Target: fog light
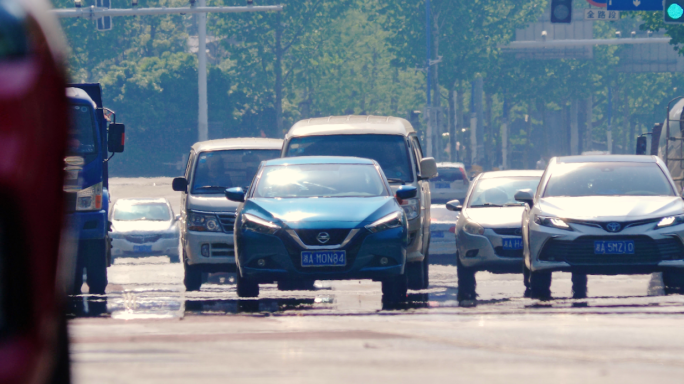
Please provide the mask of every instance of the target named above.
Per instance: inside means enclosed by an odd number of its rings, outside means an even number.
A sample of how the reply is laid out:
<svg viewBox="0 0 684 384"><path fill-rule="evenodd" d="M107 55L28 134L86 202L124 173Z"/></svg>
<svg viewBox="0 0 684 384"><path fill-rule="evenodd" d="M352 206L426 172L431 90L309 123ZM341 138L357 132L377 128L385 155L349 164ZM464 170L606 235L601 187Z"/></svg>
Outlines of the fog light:
<svg viewBox="0 0 684 384"><path fill-rule="evenodd" d="M387 265L389 261L387 257L382 257L380 260L380 264L383 265Z"/></svg>
<svg viewBox="0 0 684 384"><path fill-rule="evenodd" d="M201 249L201 255L205 257L209 257L210 253L210 249L209 244L202 244Z"/></svg>
<svg viewBox="0 0 684 384"><path fill-rule="evenodd" d="M466 252L466 258L473 258L477 256L479 252L479 250L477 249L473 250L470 250Z"/></svg>
<svg viewBox="0 0 684 384"><path fill-rule="evenodd" d="M265 259L260 259L257 261L257 265L260 267L265 267L266 263Z"/></svg>

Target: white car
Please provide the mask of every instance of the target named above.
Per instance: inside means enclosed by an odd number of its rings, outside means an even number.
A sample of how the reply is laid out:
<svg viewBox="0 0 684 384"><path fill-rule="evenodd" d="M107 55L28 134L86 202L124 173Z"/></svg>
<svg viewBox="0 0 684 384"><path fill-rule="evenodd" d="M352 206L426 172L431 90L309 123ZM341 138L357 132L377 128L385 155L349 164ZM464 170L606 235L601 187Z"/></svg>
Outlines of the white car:
<svg viewBox="0 0 684 384"><path fill-rule="evenodd" d="M174 213L168 200L163 198L137 198L133 199L118 199L110 211L110 220L112 224L112 231L110 235L112 241L111 262L120 257L168 256L171 262L179 262L179 238L178 217Z"/></svg>
<svg viewBox="0 0 684 384"><path fill-rule="evenodd" d="M587 274L647 274L662 271L666 289L679 290L684 284L684 203L664 163L656 156L616 155L578 156L552 158L536 191L522 190L516 193L515 199L527 204L522 219L522 229L525 284L532 297L550 298L551 274L554 270L572 272L573 291L576 298L586 297Z"/></svg>
<svg viewBox="0 0 684 384"><path fill-rule="evenodd" d="M452 200L464 201L470 186L470 182L465 171L465 166L461 163L437 163L438 176L430 180L430 187L432 194L432 203L445 203Z"/></svg>

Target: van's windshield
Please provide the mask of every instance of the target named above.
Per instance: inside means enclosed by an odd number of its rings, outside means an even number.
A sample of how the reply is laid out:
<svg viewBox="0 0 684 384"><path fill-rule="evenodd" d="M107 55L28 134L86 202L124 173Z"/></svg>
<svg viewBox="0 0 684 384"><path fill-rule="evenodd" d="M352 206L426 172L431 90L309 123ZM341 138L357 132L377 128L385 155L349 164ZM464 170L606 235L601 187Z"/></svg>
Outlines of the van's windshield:
<svg viewBox="0 0 684 384"><path fill-rule="evenodd" d="M193 179L192 194L222 194L226 188L239 187L248 187L251 183L257 171L261 161L278 158L280 154L280 150L225 150L221 151L216 151L200 153Z"/></svg>
<svg viewBox="0 0 684 384"><path fill-rule="evenodd" d="M349 156L372 159L377 161L390 182L397 181L412 182L413 178L411 165L406 141L403 136L395 135L367 134L358 134L356 135L329 135L298 137L290 140L286 153L286 157L303 156Z"/></svg>

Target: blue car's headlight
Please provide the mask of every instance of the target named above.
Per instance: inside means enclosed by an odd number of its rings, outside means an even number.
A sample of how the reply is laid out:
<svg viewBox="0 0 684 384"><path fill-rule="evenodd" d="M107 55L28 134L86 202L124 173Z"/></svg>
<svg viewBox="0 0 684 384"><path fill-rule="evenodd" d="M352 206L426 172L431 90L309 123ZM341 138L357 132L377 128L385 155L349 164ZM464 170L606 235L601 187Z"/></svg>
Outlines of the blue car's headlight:
<svg viewBox="0 0 684 384"><path fill-rule="evenodd" d="M373 223L366 226L365 228L369 230L370 232L375 233L390 229L395 228L401 227L403 225L402 214L401 212L394 212L378 220Z"/></svg>
<svg viewBox="0 0 684 384"><path fill-rule="evenodd" d="M539 225L554 228L572 231L572 228L562 219L555 217L535 216L534 221L536 223Z"/></svg>
<svg viewBox="0 0 684 384"><path fill-rule="evenodd" d="M657 229L662 228L669 227L682 224L684 223L684 215L679 215L677 216L673 216L665 217L660 220L656 226Z"/></svg>
<svg viewBox="0 0 684 384"><path fill-rule="evenodd" d="M244 214L242 217L242 225L243 229L263 234L275 234L281 227L275 223L265 220L253 215L249 214Z"/></svg>

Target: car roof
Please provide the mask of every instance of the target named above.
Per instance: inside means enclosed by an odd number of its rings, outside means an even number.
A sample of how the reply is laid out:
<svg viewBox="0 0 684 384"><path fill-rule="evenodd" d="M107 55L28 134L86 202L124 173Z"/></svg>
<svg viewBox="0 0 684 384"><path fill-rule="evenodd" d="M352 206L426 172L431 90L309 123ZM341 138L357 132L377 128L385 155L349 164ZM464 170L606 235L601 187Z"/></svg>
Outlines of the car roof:
<svg viewBox="0 0 684 384"><path fill-rule="evenodd" d="M169 201L165 198L121 198L116 200L116 203L167 203L168 205Z"/></svg>
<svg viewBox="0 0 684 384"><path fill-rule="evenodd" d="M242 149L253 149L276 150L282 150L283 139L264 138L256 137L251 137L249 138L238 138L220 139L198 142L193 145L191 148L197 152L221 150Z"/></svg>
<svg viewBox="0 0 684 384"><path fill-rule="evenodd" d="M77 101L90 104L96 109L96 104L88 94L82 89L74 87L66 87L66 95L69 100L70 98L72 102Z"/></svg>
<svg viewBox="0 0 684 384"><path fill-rule="evenodd" d="M299 157L291 157L274 159L262 162L264 166L285 165L319 164L362 164L373 165L378 163L376 161L369 159L356 157L334 156L303 156Z"/></svg>
<svg viewBox="0 0 684 384"><path fill-rule="evenodd" d="M358 115L348 115L346 116L334 116L302 120L293 125L285 136L285 138L315 135L365 134L382 134L407 136L415 131L411 124L406 119L388 116Z"/></svg>
<svg viewBox="0 0 684 384"><path fill-rule="evenodd" d="M439 162L441 163L437 163L437 167L440 168L465 168L464 164L463 163L453 162Z"/></svg>
<svg viewBox="0 0 684 384"><path fill-rule="evenodd" d="M556 163L581 163L604 162L624 162L647 163L657 163L657 159L653 156L637 155L587 155L583 156L574 156L556 157Z"/></svg>
<svg viewBox="0 0 684 384"><path fill-rule="evenodd" d="M480 174L480 179L489 179L503 177L536 177L534 176L541 177L543 174L544 170L504 170L500 171L491 171Z"/></svg>

